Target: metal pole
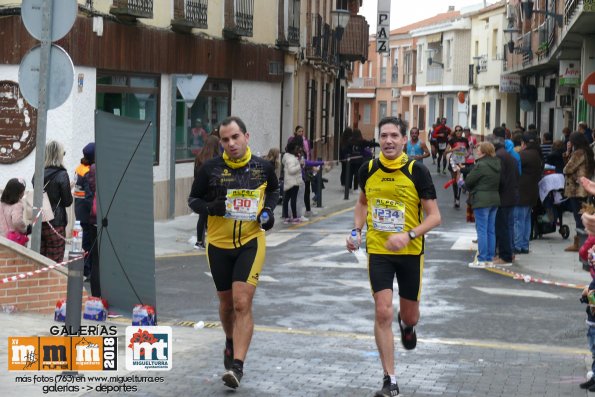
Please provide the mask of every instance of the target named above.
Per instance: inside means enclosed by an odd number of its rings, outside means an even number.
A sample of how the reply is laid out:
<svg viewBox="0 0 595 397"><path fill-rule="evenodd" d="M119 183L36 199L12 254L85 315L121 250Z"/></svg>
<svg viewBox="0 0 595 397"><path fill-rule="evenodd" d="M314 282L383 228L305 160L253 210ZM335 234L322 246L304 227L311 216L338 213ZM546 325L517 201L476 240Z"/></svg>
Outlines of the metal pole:
<svg viewBox="0 0 595 397"><path fill-rule="evenodd" d="M68 267L67 292L66 314L65 323L69 335L77 335L81 325L81 313L83 284L83 279L84 259L81 257L81 258L71 263ZM82 256L82 252L74 252L69 255L69 260L77 256Z"/></svg>
<svg viewBox="0 0 595 397"><path fill-rule="evenodd" d="M171 125L170 138L170 152L169 187L169 195L168 218L172 220L175 216L175 179L176 157L176 121L177 99L177 76L172 74L171 79L171 120L170 127Z"/></svg>
<svg viewBox="0 0 595 397"><path fill-rule="evenodd" d="M42 207L44 179L45 157L47 118L49 93L50 69L52 17L53 11L53 0L43 0L42 5L42 31L40 47L39 91L37 119L36 144L33 206L35 209L34 216ZM41 234L41 218L33 226L31 244L31 249L37 252L40 252Z"/></svg>
<svg viewBox="0 0 595 397"><path fill-rule="evenodd" d="M323 166L320 166L316 176L317 183L316 196L316 204L317 208L321 208L322 206L322 186L323 182L322 177ZM318 157L317 161L322 161L322 158Z"/></svg>

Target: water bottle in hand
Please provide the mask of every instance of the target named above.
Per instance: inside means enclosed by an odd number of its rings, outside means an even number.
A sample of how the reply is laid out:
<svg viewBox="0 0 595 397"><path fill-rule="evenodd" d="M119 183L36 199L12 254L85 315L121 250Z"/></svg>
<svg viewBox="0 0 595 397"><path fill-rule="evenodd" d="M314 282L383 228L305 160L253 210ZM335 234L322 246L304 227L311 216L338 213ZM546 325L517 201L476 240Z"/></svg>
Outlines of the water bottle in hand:
<svg viewBox="0 0 595 397"><path fill-rule="evenodd" d="M261 226L265 224L269 221L269 216L267 211L263 211L260 216L260 224Z"/></svg>
<svg viewBox="0 0 595 397"><path fill-rule="evenodd" d="M349 238L351 243L354 245L356 250L360 249L359 248L358 237L357 232L355 229L351 231L351 234Z"/></svg>
<svg viewBox="0 0 595 397"><path fill-rule="evenodd" d="M80 224L80 221L77 220L72 230L72 234L71 247L70 252L77 253L82 253L82 228Z"/></svg>

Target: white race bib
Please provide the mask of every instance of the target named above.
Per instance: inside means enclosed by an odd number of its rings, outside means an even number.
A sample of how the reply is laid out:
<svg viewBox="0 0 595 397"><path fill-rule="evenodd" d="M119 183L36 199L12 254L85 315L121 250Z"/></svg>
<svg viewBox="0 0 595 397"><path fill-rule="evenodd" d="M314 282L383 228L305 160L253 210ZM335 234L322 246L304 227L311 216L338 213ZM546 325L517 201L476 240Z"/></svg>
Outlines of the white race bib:
<svg viewBox="0 0 595 397"><path fill-rule="evenodd" d="M445 142L441 142L437 144L439 145L438 146L439 150L445 150L447 146L447 143Z"/></svg>
<svg viewBox="0 0 595 397"><path fill-rule="evenodd" d="M241 221L256 221L258 213L258 206L260 199L260 190L242 189L228 189L226 197L226 213L223 217Z"/></svg>
<svg viewBox="0 0 595 397"><path fill-rule="evenodd" d="M405 204L402 202L394 200L378 198L373 204L371 209L372 213L372 227L378 231L395 232L401 232L404 230L405 222Z"/></svg>

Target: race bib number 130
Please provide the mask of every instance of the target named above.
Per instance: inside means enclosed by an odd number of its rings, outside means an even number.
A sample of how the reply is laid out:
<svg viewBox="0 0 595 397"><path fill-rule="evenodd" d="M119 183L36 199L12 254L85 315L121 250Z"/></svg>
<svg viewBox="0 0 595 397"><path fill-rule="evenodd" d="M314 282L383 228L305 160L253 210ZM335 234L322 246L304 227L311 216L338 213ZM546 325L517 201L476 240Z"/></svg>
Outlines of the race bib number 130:
<svg viewBox="0 0 595 397"><path fill-rule="evenodd" d="M405 222L405 204L401 202L388 199L382 199L378 198L374 203L372 207L372 224L373 228L379 231L396 232L401 232L404 230Z"/></svg>
<svg viewBox="0 0 595 397"><path fill-rule="evenodd" d="M228 189L226 197L226 213L224 217L242 221L256 221L258 212L258 206L260 199L260 190L240 189Z"/></svg>

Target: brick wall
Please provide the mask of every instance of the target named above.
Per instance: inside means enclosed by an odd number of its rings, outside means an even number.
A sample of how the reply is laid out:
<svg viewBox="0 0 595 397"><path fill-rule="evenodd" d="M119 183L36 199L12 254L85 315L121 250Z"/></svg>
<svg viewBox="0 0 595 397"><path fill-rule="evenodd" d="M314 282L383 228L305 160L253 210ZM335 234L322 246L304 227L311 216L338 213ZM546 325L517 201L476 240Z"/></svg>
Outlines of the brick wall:
<svg viewBox="0 0 595 397"><path fill-rule="evenodd" d="M67 285L66 268L49 270L23 279L0 284L0 309L7 307L14 306L16 311L48 313L53 311L58 300L66 297ZM0 236L0 279L23 273L31 272L56 263L29 249L4 238ZM83 303L88 295L83 290Z"/></svg>

